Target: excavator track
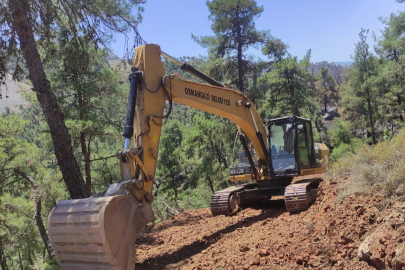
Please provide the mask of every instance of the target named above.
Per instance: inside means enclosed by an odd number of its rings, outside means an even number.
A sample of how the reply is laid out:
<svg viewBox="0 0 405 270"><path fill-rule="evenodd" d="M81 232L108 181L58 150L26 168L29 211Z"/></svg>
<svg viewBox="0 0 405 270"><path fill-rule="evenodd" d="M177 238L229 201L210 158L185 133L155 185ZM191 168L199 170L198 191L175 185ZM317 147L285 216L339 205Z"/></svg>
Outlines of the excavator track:
<svg viewBox="0 0 405 270"><path fill-rule="evenodd" d="M211 196L210 205L211 212L213 216L222 215L228 215L232 214L238 210L238 203L235 196L234 198L232 195L239 191L243 190L246 187L243 185L236 185L238 186L233 186L216 192Z"/></svg>
<svg viewBox="0 0 405 270"><path fill-rule="evenodd" d="M299 181L286 187L284 197L286 207L288 212L292 213L295 212L304 211L308 209L310 204L316 200L318 189L319 183L323 180L319 178L315 178L311 179L303 180Z"/></svg>

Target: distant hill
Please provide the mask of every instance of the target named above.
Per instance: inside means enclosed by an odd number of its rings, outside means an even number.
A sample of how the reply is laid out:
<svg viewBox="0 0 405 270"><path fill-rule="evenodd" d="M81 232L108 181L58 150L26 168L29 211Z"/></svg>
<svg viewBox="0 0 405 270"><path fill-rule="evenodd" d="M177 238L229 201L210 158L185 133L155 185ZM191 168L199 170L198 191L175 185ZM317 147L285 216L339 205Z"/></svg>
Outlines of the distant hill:
<svg viewBox="0 0 405 270"><path fill-rule="evenodd" d="M321 70L322 67L327 67L332 75L333 75L337 83L341 83L343 79L342 77L344 70L348 67L338 63L352 63L350 62L334 62L330 63L326 61L322 61L322 62L311 63L309 67L308 68L309 72L313 74L319 74Z"/></svg>
<svg viewBox="0 0 405 270"><path fill-rule="evenodd" d="M104 58L108 61L113 60L118 60L122 59L115 54L111 53L109 54Z"/></svg>
<svg viewBox="0 0 405 270"><path fill-rule="evenodd" d="M22 91L30 91L31 87L23 82L17 82L12 80L11 74L7 74L6 80L5 80L4 84L0 84L0 114L6 112L6 108L8 108L14 112L19 112L20 105L27 105L30 103L26 99L22 97ZM118 56L114 54L108 54L105 58L108 62L112 68L117 68L117 66L121 65L124 73L128 73L131 69L127 67L124 67L125 63ZM11 66L11 64L8 65Z"/></svg>
<svg viewBox="0 0 405 270"><path fill-rule="evenodd" d="M333 62L337 65L340 65L344 67L350 67L353 63L353 61L349 61L345 62Z"/></svg>

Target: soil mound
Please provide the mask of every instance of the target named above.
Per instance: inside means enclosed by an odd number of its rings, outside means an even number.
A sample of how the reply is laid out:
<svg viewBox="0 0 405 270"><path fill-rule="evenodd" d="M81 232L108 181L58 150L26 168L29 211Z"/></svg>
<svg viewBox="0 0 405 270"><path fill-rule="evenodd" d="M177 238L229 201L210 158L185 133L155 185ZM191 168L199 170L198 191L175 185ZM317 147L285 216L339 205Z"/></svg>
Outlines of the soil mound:
<svg viewBox="0 0 405 270"><path fill-rule="evenodd" d="M348 197L341 201L336 200L338 181L326 181L321 184L316 202L307 211L296 214L289 214L285 209L283 200L273 200L258 208L245 209L236 215L230 217L220 216L212 217L209 209L201 209L184 212L165 221L148 226L137 241L137 270L144 269L305 269L312 268L335 269L405 269L405 227L404 223L405 211L397 205L386 205L383 196L375 193L357 194ZM341 179L340 183L347 180Z"/></svg>

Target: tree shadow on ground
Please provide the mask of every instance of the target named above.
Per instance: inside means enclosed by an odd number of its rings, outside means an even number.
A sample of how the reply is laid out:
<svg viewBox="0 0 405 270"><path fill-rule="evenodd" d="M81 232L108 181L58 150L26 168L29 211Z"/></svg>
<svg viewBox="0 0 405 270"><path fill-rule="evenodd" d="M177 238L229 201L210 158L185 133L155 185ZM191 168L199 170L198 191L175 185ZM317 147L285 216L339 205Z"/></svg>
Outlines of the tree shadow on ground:
<svg viewBox="0 0 405 270"><path fill-rule="evenodd" d="M204 237L200 240L194 241L193 243L183 246L174 252L161 254L157 256L148 259L139 264L136 264L136 269L139 270L146 269L150 270L159 269L164 269L168 265L177 264L176 268L188 262L182 262L184 261L208 248L215 243L225 235L231 233L240 228L271 218L275 218L286 212L283 200L274 200L276 201L263 202L250 205L250 207L263 210L259 215L245 218L232 225L230 225L210 235Z"/></svg>
<svg viewBox="0 0 405 270"><path fill-rule="evenodd" d="M174 217L167 219L172 221L162 224L157 223L152 225L147 226L144 230L149 233L152 231L157 232L159 232L168 228L178 226L178 227L182 226L186 226L193 225L198 223L203 219L212 218L212 216L210 212L202 215L192 215L186 212L182 212Z"/></svg>

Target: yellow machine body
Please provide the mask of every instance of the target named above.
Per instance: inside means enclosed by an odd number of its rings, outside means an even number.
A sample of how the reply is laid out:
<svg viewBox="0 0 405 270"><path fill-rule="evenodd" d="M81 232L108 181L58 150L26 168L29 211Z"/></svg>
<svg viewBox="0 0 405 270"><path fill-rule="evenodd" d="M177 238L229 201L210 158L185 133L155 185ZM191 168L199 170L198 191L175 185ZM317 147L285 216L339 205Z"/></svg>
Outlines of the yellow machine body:
<svg viewBox="0 0 405 270"><path fill-rule="evenodd" d="M167 100L185 105L226 118L234 122L249 140L251 144L258 172L256 179L252 173L230 177L232 181L261 180L270 180L265 174L267 166L267 140L259 140L257 134L267 134L266 129L259 115L250 100L241 92L225 88L189 81L177 74L165 75L161 59L161 51L159 45L149 44L136 48L134 64L143 80L137 90L134 123L133 143L131 148L118 151L117 156L121 162L121 181L110 186L104 197L65 201L58 203L49 214L48 223L48 228L53 248L62 269L135 269L135 244L136 236L147 223L153 221L154 217L150 205L153 200L152 192L159 151L159 143L165 104ZM316 168L302 171L302 175L320 172L323 168ZM324 147L320 146L321 155L328 156Z"/></svg>

